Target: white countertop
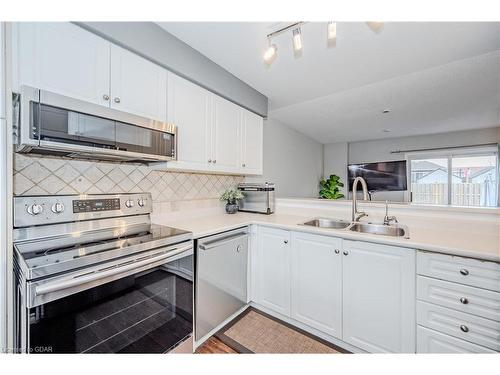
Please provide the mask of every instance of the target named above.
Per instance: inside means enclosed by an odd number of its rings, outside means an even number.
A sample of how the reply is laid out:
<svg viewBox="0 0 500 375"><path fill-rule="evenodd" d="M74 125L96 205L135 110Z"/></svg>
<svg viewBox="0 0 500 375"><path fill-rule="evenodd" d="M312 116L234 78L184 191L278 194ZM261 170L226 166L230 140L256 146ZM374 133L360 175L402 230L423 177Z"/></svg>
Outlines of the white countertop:
<svg viewBox="0 0 500 375"><path fill-rule="evenodd" d="M426 217L418 219L414 217L407 222L400 220L400 222L409 228L409 239L400 238L352 232L347 230L319 228L300 225L299 224L318 216L316 212L304 209L300 215L287 213L277 213L270 215L253 214L240 212L230 215L218 210L194 212L190 215L183 214L176 215L172 213L152 215L153 223L166 225L193 232L194 238L199 238L251 224L257 224L289 230L299 231L355 240L399 246L491 261L500 262L500 226L495 222L483 222L445 219L430 219ZM336 218L332 214L320 216Z"/></svg>

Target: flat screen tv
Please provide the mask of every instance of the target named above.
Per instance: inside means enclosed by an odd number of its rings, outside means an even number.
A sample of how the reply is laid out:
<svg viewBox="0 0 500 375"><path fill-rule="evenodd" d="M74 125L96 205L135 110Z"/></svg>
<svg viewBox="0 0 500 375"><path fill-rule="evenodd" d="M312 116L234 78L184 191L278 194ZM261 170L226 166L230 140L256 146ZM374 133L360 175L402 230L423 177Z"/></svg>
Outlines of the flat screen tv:
<svg viewBox="0 0 500 375"><path fill-rule="evenodd" d="M406 160L401 161L379 162L372 163L354 164L348 165L348 169L349 191L352 191L352 185L355 178L359 176L363 177L367 184L369 191L403 191L407 189L407 183ZM358 191L360 187L358 184Z"/></svg>

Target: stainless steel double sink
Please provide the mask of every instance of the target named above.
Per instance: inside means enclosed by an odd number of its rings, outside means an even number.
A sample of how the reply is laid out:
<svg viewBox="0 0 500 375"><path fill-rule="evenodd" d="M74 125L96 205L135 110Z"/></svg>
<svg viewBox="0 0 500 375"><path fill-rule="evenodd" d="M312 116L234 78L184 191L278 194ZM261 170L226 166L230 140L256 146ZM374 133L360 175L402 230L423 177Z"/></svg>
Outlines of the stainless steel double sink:
<svg viewBox="0 0 500 375"><path fill-rule="evenodd" d="M409 238L409 231L407 227L399 224L391 225L375 224L377 223L353 222L337 219L321 218L316 218L299 225L303 225L321 228L347 230L360 233L364 233L388 236Z"/></svg>

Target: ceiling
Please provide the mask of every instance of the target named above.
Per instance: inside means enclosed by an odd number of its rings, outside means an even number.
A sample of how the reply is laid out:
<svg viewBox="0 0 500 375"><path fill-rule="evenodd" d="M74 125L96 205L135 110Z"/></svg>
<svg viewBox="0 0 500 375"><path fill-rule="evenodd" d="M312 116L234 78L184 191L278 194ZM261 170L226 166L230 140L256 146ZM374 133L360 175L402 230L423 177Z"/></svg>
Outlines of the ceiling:
<svg viewBox="0 0 500 375"><path fill-rule="evenodd" d="M267 44L266 35L278 28L282 23L268 23L176 22L159 25L268 97L270 104L269 118L278 120L322 143L329 143L438 133L500 125L500 23L385 23L381 32L375 34L363 23L338 23L336 47L328 47L326 40L326 23L311 22L302 26L304 48L301 57L294 57L290 32L279 35L272 40L278 47L278 56L271 65L263 64L262 54ZM389 114L382 114L383 109L390 109Z"/></svg>

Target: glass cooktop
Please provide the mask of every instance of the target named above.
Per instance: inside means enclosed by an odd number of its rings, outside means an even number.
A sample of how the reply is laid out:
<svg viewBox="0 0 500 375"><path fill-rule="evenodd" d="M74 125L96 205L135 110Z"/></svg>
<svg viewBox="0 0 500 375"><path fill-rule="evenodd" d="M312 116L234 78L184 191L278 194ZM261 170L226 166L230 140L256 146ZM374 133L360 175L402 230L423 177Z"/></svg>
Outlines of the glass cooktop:
<svg viewBox="0 0 500 375"><path fill-rule="evenodd" d="M166 226L152 224L118 227L92 231L71 233L60 237L56 235L42 239L14 244L18 261L22 262L21 266L28 279L50 275L104 262L143 251L152 250L159 247L163 247L189 240L193 237L190 232Z"/></svg>

